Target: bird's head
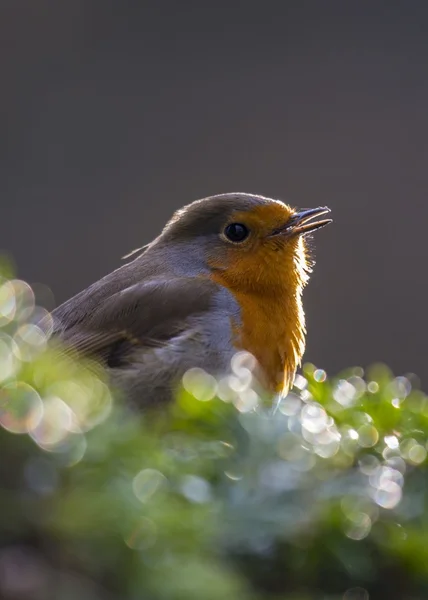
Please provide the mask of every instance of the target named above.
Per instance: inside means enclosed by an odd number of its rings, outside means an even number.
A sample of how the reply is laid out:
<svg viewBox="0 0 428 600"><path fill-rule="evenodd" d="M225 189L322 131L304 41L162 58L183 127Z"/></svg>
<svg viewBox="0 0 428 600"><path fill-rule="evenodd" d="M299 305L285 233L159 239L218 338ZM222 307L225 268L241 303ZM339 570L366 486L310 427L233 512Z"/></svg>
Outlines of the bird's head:
<svg viewBox="0 0 428 600"><path fill-rule="evenodd" d="M211 271L233 291L258 293L262 295L287 291L291 293L306 283L311 266L305 242L306 235L330 223L331 219L316 219L330 211L327 207L323 207L298 211L281 201L250 194L234 193L218 195L196 201L176 212L165 228L160 240L164 243L176 243L176 248L182 247L189 258L202 269Z"/></svg>

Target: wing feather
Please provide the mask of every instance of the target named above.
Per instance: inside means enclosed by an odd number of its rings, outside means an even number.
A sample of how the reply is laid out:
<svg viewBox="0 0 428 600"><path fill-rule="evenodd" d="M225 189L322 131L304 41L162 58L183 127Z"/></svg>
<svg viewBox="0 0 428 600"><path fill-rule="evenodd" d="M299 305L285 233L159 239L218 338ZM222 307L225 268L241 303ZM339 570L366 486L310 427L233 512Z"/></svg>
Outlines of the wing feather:
<svg viewBox="0 0 428 600"><path fill-rule="evenodd" d="M114 359L115 366L135 347L148 349L166 344L185 329L187 320L190 316L200 314L209 310L217 285L205 278L176 278L167 280L154 280L133 285L111 295L99 302L96 308L85 313L85 301L91 300L86 296L73 298L53 313L56 324L54 335L58 336L67 347L85 355L93 356L108 363ZM73 301L78 302L79 306L73 307ZM79 319L74 318L79 313Z"/></svg>

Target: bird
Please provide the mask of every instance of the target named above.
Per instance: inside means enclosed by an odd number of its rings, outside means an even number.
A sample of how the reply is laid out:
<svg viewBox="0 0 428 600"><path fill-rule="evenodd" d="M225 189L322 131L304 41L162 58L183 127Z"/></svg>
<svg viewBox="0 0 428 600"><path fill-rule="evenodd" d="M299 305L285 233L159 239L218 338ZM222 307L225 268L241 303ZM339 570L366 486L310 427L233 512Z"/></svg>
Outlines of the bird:
<svg viewBox="0 0 428 600"><path fill-rule="evenodd" d="M288 392L304 353L306 332L302 293L314 265L307 235L331 223L331 218L318 219L331 211L326 207L298 210L280 200L249 193L223 193L197 200L176 211L155 240L123 257L130 260L56 308L52 313L53 325L52 337L72 352L95 359L104 365L114 386L141 408L158 405L171 400L189 369L201 369L217 378L228 375L233 357L239 351L253 356L257 366L253 374L266 395L281 397Z"/></svg>

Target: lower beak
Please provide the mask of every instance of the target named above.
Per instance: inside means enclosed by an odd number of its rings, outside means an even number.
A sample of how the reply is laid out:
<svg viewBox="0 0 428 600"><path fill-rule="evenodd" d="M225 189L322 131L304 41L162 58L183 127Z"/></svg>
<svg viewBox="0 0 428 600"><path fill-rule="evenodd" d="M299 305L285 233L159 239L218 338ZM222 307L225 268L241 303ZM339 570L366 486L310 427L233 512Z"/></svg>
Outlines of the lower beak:
<svg viewBox="0 0 428 600"><path fill-rule="evenodd" d="M330 209L327 207L320 207L312 209L305 209L293 214L283 228L277 230L272 234L275 235L282 234L291 236L298 235L302 235L314 231L323 227L332 222L332 219L312 220L315 218L329 213Z"/></svg>

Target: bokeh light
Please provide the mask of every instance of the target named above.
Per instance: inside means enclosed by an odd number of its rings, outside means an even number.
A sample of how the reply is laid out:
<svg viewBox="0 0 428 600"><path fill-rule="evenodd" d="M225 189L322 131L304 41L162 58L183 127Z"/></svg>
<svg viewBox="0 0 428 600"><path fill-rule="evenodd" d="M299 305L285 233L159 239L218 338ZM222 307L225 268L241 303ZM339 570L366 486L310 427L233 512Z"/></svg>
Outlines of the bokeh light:
<svg viewBox="0 0 428 600"><path fill-rule="evenodd" d="M27 383L20 381L4 384L0 390L0 423L3 428L13 433L31 433L38 426L44 415L44 407L41 398L35 389Z"/></svg>
<svg viewBox="0 0 428 600"><path fill-rule="evenodd" d="M134 526L129 534L125 538L125 542L128 547L135 550L145 550L152 547L156 543L157 535L157 527L153 520L143 517L142 516Z"/></svg>
<svg viewBox="0 0 428 600"><path fill-rule="evenodd" d="M164 485L166 485L167 481L166 477L159 471L154 469L143 469L134 478L132 484L132 488L136 497L137 497L140 502L144 503L150 500L155 493Z"/></svg>
<svg viewBox="0 0 428 600"><path fill-rule="evenodd" d="M217 385L215 378L200 368L194 368L187 370L182 379L183 385L186 390L196 398L201 401L207 401L212 399L216 395Z"/></svg>

